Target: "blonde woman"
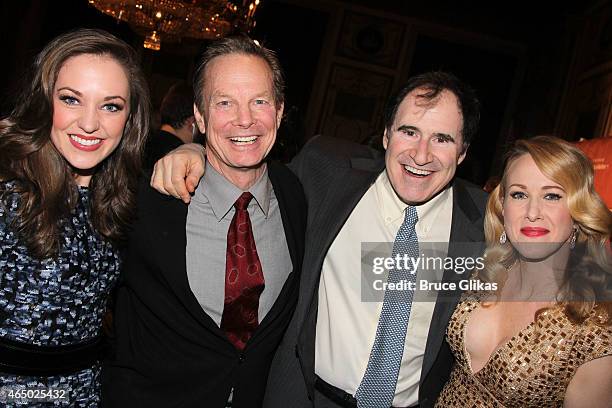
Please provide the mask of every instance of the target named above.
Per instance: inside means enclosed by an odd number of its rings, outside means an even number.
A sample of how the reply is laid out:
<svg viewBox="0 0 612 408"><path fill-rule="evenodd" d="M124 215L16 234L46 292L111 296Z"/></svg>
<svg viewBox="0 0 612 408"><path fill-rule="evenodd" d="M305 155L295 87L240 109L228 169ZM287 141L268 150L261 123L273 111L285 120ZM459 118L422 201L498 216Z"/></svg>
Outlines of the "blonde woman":
<svg viewBox="0 0 612 408"><path fill-rule="evenodd" d="M481 407L612 407L612 271L609 241L612 231L612 216L593 188L593 169L588 159L575 146L554 137L541 136L517 142L510 150L501 182L489 198L485 228L488 245L485 268L477 275L478 279L499 284L496 293L469 293L454 311L447 333L447 339L457 359L451 377L438 400L436 407L476 406Z"/></svg>

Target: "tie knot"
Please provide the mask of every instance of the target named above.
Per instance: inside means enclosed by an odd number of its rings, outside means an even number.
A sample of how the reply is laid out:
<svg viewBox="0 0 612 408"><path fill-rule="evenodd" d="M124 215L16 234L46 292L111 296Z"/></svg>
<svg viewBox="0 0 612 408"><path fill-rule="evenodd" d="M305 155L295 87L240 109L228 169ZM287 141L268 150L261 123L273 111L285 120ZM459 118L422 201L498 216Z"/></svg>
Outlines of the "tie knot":
<svg viewBox="0 0 612 408"><path fill-rule="evenodd" d="M234 207L238 210L246 210L248 206L249 203L253 197L253 195L249 192L243 192L239 198L238 198L234 204Z"/></svg>
<svg viewBox="0 0 612 408"><path fill-rule="evenodd" d="M405 214L404 223L405 224L411 228L414 228L418 220L418 215L415 207L411 206L407 206L405 210Z"/></svg>

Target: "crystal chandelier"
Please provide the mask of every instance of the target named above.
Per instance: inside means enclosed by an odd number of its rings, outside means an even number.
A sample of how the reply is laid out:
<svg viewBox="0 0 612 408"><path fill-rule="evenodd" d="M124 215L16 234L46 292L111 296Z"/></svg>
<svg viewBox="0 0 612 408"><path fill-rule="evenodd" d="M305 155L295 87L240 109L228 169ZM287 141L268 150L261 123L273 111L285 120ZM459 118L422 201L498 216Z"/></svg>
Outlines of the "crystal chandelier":
<svg viewBox="0 0 612 408"><path fill-rule="evenodd" d="M254 13L261 0L237 0L233 1L223 0L88 0L90 4L98 10L128 24L138 33L145 37L143 46L148 49L159 50L161 46L161 40L168 41L177 41L184 37L200 39L212 39L224 36L232 32L247 32L255 26Z"/></svg>

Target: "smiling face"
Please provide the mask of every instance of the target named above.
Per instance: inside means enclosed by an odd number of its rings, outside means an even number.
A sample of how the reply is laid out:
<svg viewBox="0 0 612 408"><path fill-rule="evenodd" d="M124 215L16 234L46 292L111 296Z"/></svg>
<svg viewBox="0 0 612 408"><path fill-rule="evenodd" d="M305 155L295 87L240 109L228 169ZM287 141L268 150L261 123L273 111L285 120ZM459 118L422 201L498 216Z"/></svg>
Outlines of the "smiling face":
<svg viewBox="0 0 612 408"><path fill-rule="evenodd" d="M463 161L465 153L462 148L463 139L461 134L462 124L462 116L456 96L448 91L442 91L438 98L427 103L416 96L424 91L418 88L408 94L399 107L391 128L386 130L383 139L383 144L386 150L385 162L387 174L396 193L406 204L415 205L427 202L445 188L454 176L457 165Z"/></svg>
<svg viewBox="0 0 612 408"><path fill-rule="evenodd" d="M127 76L122 66L113 59L107 56L84 54L67 59L60 69L53 91L53 118L50 136L52 143L66 161L70 164L77 176L77 184L88 185L96 166L111 154L120 143L129 112L129 89Z"/></svg>
<svg viewBox="0 0 612 408"><path fill-rule="evenodd" d="M214 58L206 69L203 107L204 112L194 109L196 120L200 131L206 134L207 158L212 166L234 184L242 188L248 188L264 171L264 160L274 144L283 109L282 104L276 109L271 71L264 59L254 56L239 54L229 54Z"/></svg>
<svg viewBox="0 0 612 408"><path fill-rule="evenodd" d="M507 169L502 214L504 218L504 226L508 239L519 252L523 258L534 260L544 259L556 252L569 241L573 228L573 221L567 204L567 194L562 186L546 177L529 154L524 154L510 164Z"/></svg>

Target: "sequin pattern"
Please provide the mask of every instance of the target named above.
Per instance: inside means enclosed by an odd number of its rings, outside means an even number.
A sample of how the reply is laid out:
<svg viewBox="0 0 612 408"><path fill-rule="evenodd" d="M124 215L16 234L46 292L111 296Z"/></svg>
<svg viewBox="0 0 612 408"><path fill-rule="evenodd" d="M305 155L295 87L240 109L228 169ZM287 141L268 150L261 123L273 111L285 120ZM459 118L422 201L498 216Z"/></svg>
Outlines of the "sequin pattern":
<svg viewBox="0 0 612 408"><path fill-rule="evenodd" d="M80 187L78 201L72 215L61 222L61 249L58 257L42 260L36 260L29 256L27 249L20 243L11 225L20 199L16 193L6 194L0 204L0 336L11 340L39 345L54 346L81 343L99 335L108 295L119 275L120 263L118 252L111 244L94 231L89 221L89 193L87 188ZM65 406L84 407L97 406L99 395L99 365L70 375L47 377L31 377L0 374L0 386L21 387L58 387L68 389L70 397ZM8 191L13 190L14 184L6 183L0 187ZM31 403L26 406L36 406Z"/></svg>
<svg viewBox="0 0 612 408"><path fill-rule="evenodd" d="M474 375L471 370L469 360L464 343L464 332L467 321L474 310L479 307L479 302L474 298L468 298L461 302L452 316L447 332L447 339L456 358L456 363L449 381L438 399L436 407L445 408L464 406L469 407L562 407L566 388L578 367L591 360L612 354L612 328L596 326L590 319L581 325L574 324L568 320L560 307L550 309L542 313L538 320L521 331L495 352L483 368Z"/></svg>

